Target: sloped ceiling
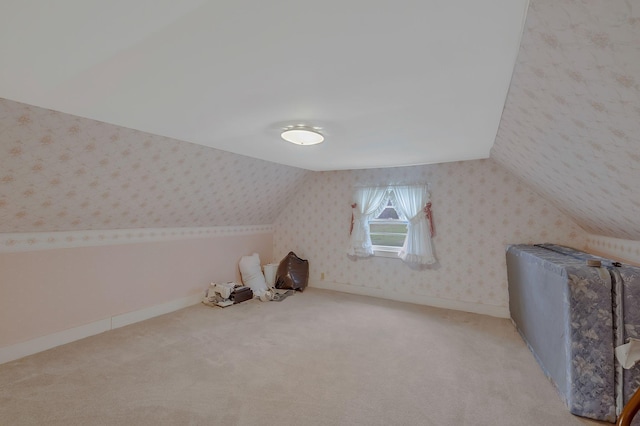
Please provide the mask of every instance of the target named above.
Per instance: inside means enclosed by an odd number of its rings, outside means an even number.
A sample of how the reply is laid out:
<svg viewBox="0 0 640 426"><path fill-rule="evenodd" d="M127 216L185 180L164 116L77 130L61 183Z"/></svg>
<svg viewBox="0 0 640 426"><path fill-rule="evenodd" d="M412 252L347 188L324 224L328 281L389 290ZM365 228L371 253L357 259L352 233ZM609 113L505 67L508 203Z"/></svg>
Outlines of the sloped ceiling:
<svg viewBox="0 0 640 426"><path fill-rule="evenodd" d="M449 156L428 159L414 155L455 140L470 140L461 131L479 134L472 139L487 149L484 133L468 123L491 123L491 117L477 113L489 104L469 104L458 95L474 86L484 92L499 93L500 86L485 86L481 76L496 70L481 68L477 81L462 71L473 73L478 67L462 62L444 67L447 53L456 58L479 52L477 44L464 44L474 38L458 32L458 26L430 38L425 55L428 63L412 62L420 47L407 42L399 53L400 39L417 41L420 25L430 23L440 14L416 14L403 33L401 18L368 42L345 44L359 55L322 57L322 68L294 68L295 59L287 54L274 55L284 61L284 70L277 62L249 62L273 56L274 51L254 43L257 36L231 31L244 15L225 27L235 36L224 41L247 49L236 51L239 62L213 61L222 68L212 87L184 90L191 75L180 73L177 64L155 63L157 69L137 68L151 42L172 41L176 31L196 15L232 3L197 1L157 1L155 15L144 20L149 11L141 3L114 1L115 9L100 9L102 2L62 2L75 7L68 17L70 27L48 18L68 12L62 5L34 0L2 2L5 9L15 6L23 15L0 13L0 96L28 98L43 93L69 106L75 104L89 117L94 110L116 115L120 124L141 117L142 121L170 127L173 118L183 125L203 124L225 151L53 111L0 98L0 232L271 224L290 195L311 172L231 153L251 148L256 157L267 152L280 161L289 154L280 149L293 149L260 126L279 117L299 116L326 119L340 116L350 123L376 123L369 129L388 140L364 138L372 156L363 156L362 151L304 151L305 169L322 169L323 154L335 157L330 168L396 165L398 158L389 155L389 148L406 154L412 163L450 160ZM491 157L523 180L592 233L640 241L640 5L638 0L531 0L520 50ZM386 121L388 107L402 114L402 120L429 131L409 149L384 132L396 132L398 122ZM451 91L440 78L426 82L414 74L433 64L441 77L449 69L459 82L468 82ZM456 2L425 2L452 13L457 10L463 24L476 29L475 24L469 22L477 11ZM518 2L482 4L500 20L509 18L516 28L521 24L512 6ZM420 109L400 109L401 100L435 100L426 114ZM458 111L454 121L440 120L439 107ZM298 88L265 110L264 105L286 92L289 82ZM201 62L178 62L199 76ZM358 20L348 14L336 35ZM385 17L368 16L373 32ZM335 95L341 105L329 103L320 93ZM321 108L310 107L311 99L323 99ZM390 62L398 72L384 79ZM251 76L257 86L239 87ZM395 31L400 31L399 39L382 40ZM232 102L216 104L234 91ZM112 13L132 4L128 14ZM428 49L442 43L448 52ZM503 54L514 40L505 37ZM293 47L294 41L267 45ZM369 95L382 99L379 105L372 104ZM499 4L506 11L504 16L493 7ZM334 147L344 142L337 132ZM322 80L324 72L333 76L331 80ZM159 81L166 92L151 83ZM440 84L444 92L431 91ZM351 84L363 80L365 87ZM505 64L508 54L497 61Z"/></svg>
<svg viewBox="0 0 640 426"><path fill-rule="evenodd" d="M77 230L219 226L271 224L305 176L311 172L193 144L6 100L0 99L0 233Z"/></svg>
<svg viewBox="0 0 640 426"><path fill-rule="evenodd" d="M640 1L573 0L531 0L522 43L510 89L491 157L521 178L572 217L588 232L624 239L640 240Z"/></svg>
<svg viewBox="0 0 640 426"><path fill-rule="evenodd" d="M488 157L496 134L520 41L527 0L448 0L400 2L356 0L247 0L108 0L3 0L0 11L0 97L7 99L310 170L328 170L422 164ZM278 134L284 124L317 124L327 136L324 144L301 148L283 141Z"/></svg>

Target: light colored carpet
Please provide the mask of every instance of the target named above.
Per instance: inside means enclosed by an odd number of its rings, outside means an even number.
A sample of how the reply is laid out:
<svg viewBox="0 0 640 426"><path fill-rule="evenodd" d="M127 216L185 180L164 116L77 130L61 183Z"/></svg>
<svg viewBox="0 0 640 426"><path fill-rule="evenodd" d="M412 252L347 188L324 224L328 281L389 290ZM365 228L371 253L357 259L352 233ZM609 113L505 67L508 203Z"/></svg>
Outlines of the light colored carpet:
<svg viewBox="0 0 640 426"><path fill-rule="evenodd" d="M0 425L448 425L566 425L601 424L571 416L508 320L309 288L279 303L251 301L223 309L200 305L95 336L0 366Z"/></svg>

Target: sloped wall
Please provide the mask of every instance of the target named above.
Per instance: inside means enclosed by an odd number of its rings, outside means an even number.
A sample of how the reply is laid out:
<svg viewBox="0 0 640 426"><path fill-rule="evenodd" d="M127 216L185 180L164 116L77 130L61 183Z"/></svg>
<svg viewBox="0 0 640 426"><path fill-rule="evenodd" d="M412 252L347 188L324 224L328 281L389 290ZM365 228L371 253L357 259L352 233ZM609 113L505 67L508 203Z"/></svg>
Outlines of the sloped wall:
<svg viewBox="0 0 640 426"><path fill-rule="evenodd" d="M274 233L274 260L279 261L291 250L310 261L310 284L315 286L495 315L508 317L508 298L505 256L505 245L511 243L531 243L552 242L583 248L586 234L570 219L538 195L532 192L515 177L491 160L472 161L400 168L321 172L313 175L276 221ZM438 265L422 270L412 269L400 260L379 257L351 260L346 254L349 238L352 190L355 185L377 185L430 182L436 233L434 247Z"/></svg>
<svg viewBox="0 0 640 426"><path fill-rule="evenodd" d="M308 171L242 156L211 148L171 139L19 103L0 99L0 233L77 230L184 227L200 227L271 224Z"/></svg>
<svg viewBox="0 0 640 426"><path fill-rule="evenodd" d="M300 183L310 172L22 104L0 99L0 362L62 343L58 338L59 333L78 339L77 328L83 333L105 331L103 326L115 316L187 299L197 301L210 282L239 280L237 262L241 256L255 252L265 259L272 258L274 219Z"/></svg>
<svg viewBox="0 0 640 426"><path fill-rule="evenodd" d="M511 85L491 158L503 165L571 217L589 233L629 240L640 240L640 109L640 6L632 2L620 0L609 1L531 0L522 42Z"/></svg>

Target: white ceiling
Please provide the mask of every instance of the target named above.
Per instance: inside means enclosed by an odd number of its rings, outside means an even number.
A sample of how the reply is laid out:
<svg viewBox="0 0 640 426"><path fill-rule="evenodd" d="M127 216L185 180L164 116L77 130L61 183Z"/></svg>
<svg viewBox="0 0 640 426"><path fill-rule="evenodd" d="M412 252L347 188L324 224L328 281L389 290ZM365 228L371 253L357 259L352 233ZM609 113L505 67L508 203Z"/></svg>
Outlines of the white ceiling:
<svg viewBox="0 0 640 426"><path fill-rule="evenodd" d="M488 157L497 131L519 46L528 0L426 0L418 1L326 0L322 1L192 0L2 0L0 14L0 97L310 170L331 170L423 164ZM325 143L302 148L280 140L278 129L281 125L303 123L324 127Z"/></svg>

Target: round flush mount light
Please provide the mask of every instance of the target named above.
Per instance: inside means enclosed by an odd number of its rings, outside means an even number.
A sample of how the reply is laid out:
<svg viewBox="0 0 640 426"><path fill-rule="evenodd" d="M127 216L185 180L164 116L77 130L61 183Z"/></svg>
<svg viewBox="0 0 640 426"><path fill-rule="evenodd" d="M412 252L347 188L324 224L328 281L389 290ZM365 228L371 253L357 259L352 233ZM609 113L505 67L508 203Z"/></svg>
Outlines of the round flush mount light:
<svg viewBox="0 0 640 426"><path fill-rule="evenodd" d="M285 140L292 143L300 145L313 145L318 144L324 141L324 136L320 132L320 128L303 125L297 125L293 126L288 126L283 129L280 136Z"/></svg>

